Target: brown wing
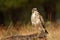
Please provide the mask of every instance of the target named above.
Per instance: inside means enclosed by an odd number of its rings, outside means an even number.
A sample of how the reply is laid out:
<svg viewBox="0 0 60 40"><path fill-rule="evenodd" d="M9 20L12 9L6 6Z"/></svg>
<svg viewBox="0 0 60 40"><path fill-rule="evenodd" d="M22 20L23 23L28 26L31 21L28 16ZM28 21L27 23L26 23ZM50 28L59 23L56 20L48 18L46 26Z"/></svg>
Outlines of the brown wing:
<svg viewBox="0 0 60 40"><path fill-rule="evenodd" d="M42 24L44 25L44 20L42 16L40 14L40 17L39 17Z"/></svg>

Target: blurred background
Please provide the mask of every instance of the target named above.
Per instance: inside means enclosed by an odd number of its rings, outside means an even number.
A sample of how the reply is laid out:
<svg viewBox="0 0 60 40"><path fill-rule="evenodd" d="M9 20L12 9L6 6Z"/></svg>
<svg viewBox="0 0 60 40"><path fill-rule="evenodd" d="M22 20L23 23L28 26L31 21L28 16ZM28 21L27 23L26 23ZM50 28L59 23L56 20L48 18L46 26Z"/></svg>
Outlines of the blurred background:
<svg viewBox="0 0 60 40"><path fill-rule="evenodd" d="M32 27L32 25L31 25L31 14L33 13L31 12L32 11L32 8L37 8L38 10L41 14L42 15L46 24L45 26L46 26L46 29L47 29L48 33L50 33L48 34L48 40L60 40L60 0L0 0L0 39L2 38L2 39L7 36L16 35L17 34L18 35L24 34L25 35L26 34L27 35L27 34L34 34L34 33L37 33L38 31L37 28L34 29L34 27ZM58 22L58 23L55 22ZM52 22L52 23L51 22ZM58 23L59 23L59 24ZM59 35L59 36L58 35Z"/></svg>
<svg viewBox="0 0 60 40"><path fill-rule="evenodd" d="M46 23L46 21L50 21L55 22L55 21L60 19L60 0L0 0L0 25L3 25L1 24L5 25L9 25L11 21L12 21L14 25L18 22L21 24L26 23L24 24L28 24L30 21L30 19L32 12L31 13L32 8L36 7L43 17L45 21Z"/></svg>

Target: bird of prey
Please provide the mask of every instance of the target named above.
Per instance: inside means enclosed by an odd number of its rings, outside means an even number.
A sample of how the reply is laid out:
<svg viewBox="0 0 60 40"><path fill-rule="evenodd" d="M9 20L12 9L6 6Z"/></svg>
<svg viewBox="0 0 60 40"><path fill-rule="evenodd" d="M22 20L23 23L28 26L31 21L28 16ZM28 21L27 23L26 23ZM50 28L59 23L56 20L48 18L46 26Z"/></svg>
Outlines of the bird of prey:
<svg viewBox="0 0 60 40"><path fill-rule="evenodd" d="M32 25L35 27L40 27L40 30L41 28L44 32L48 33L46 29L45 30L44 22L43 18L38 11L37 8L33 8L32 10L31 21Z"/></svg>

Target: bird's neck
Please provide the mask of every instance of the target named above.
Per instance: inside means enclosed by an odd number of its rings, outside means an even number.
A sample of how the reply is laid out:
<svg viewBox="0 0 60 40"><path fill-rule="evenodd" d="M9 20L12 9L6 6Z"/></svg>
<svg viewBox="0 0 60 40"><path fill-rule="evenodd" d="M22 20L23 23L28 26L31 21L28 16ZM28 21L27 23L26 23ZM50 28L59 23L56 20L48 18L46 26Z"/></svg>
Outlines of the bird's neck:
<svg viewBox="0 0 60 40"><path fill-rule="evenodd" d="M34 14L38 12L39 11L33 11L35 12L31 12Z"/></svg>

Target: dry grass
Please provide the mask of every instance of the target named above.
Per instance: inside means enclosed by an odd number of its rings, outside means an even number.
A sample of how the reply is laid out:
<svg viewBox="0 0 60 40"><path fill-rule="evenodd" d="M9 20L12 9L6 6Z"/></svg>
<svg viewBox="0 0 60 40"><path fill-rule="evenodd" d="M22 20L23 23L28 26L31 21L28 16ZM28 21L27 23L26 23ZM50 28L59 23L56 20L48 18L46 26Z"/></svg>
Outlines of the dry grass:
<svg viewBox="0 0 60 40"><path fill-rule="evenodd" d="M48 29L49 34L47 36L47 40L60 40L60 23L50 23L52 24L47 24L46 27L47 31Z"/></svg>
<svg viewBox="0 0 60 40"><path fill-rule="evenodd" d="M22 26L18 25L17 25L14 27L8 29L8 30L4 27L0 27L0 39L6 37L14 35L27 35L39 32L39 30L38 30L35 28L34 28L29 24L25 25ZM46 22L46 28L49 33L47 36L47 40L60 40L60 23L52 23L48 22L47 24ZM9 26L10 26L10 25L9 24ZM11 24L11 26L12 26L12 25Z"/></svg>

